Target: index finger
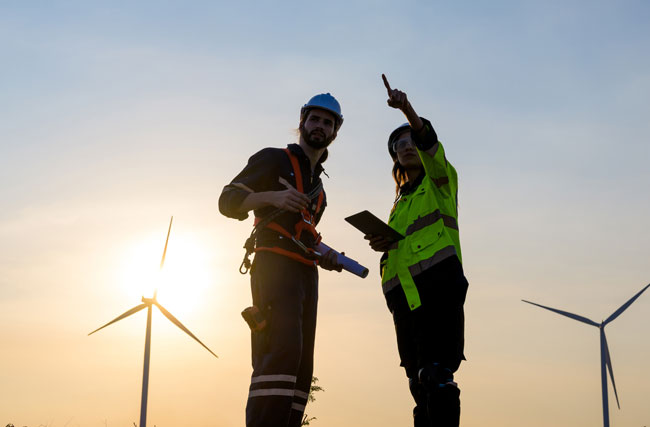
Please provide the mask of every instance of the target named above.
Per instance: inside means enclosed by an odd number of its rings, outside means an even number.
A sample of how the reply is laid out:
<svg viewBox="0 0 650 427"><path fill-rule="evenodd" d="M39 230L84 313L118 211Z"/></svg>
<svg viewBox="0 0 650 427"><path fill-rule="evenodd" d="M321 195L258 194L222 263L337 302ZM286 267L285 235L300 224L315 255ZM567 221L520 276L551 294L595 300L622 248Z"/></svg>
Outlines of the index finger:
<svg viewBox="0 0 650 427"><path fill-rule="evenodd" d="M392 90L386 77L385 74L382 73L382 78L385 86L390 96L390 93Z"/></svg>

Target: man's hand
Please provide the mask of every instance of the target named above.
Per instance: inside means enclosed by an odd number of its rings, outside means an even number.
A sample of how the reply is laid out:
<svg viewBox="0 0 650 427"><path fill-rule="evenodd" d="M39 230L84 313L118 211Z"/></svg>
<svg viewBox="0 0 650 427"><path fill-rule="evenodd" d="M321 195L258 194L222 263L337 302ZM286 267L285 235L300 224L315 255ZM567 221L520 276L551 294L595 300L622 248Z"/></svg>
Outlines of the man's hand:
<svg viewBox="0 0 650 427"><path fill-rule="evenodd" d="M390 85L385 75L382 73L382 78L388 94L388 98L387 102L390 107L398 109L405 113L409 104L406 93L403 92L397 89L391 89Z"/></svg>
<svg viewBox="0 0 650 427"><path fill-rule="evenodd" d="M269 204L277 208L292 212L298 212L308 207L310 200L305 194L299 192L295 189L291 187L286 190L268 192L267 195Z"/></svg>
<svg viewBox="0 0 650 427"><path fill-rule="evenodd" d="M337 254L334 250L330 249L330 250L319 258L319 263L320 267L326 270L341 272L343 265L338 263L338 258ZM343 255L345 253L340 253Z"/></svg>
<svg viewBox="0 0 650 427"><path fill-rule="evenodd" d="M380 252L387 252L392 244L392 243L387 240L382 236L369 235L364 235L364 239L369 240L369 244L371 248L375 251Z"/></svg>

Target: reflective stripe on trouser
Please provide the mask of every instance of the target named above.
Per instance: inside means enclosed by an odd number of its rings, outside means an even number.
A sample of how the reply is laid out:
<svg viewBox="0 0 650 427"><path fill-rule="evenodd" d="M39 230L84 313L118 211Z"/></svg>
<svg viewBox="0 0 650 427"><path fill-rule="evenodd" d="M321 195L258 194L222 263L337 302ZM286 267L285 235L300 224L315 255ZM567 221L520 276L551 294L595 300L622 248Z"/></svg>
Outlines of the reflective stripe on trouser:
<svg viewBox="0 0 650 427"><path fill-rule="evenodd" d="M316 268L304 265L283 256L268 252L261 252L256 254L251 273L251 285L254 305L258 307L267 321L267 327L259 332L252 333L252 355L253 369L246 410L246 427L275 426L280 427L296 427L300 426L307 401L313 370L313 355L318 293L318 278Z"/></svg>

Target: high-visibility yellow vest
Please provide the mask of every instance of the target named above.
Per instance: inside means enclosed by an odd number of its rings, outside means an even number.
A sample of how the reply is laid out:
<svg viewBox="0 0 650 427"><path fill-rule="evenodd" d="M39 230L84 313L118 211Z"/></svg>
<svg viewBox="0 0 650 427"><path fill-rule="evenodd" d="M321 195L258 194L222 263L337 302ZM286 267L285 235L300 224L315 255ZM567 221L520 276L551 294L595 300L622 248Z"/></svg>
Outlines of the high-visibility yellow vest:
<svg viewBox="0 0 650 427"><path fill-rule="evenodd" d="M443 146L439 141L433 148L435 152L433 156L425 152L418 150L426 174L417 188L399 198L391 212L388 224L405 237L389 250L387 258L382 262L382 287L384 294L398 286L402 287L411 311L422 305L413 277L448 257L456 255L462 263L459 235L457 204L457 174L455 169L446 159Z"/></svg>

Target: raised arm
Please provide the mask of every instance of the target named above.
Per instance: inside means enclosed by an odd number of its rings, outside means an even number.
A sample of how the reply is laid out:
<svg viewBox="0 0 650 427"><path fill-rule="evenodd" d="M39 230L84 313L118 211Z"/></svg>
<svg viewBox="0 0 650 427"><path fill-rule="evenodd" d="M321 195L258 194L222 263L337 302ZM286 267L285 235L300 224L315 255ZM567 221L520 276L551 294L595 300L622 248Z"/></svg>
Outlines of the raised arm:
<svg viewBox="0 0 650 427"><path fill-rule="evenodd" d="M437 136L431 126L423 121L420 116L416 113L409 100L406 93L397 89L392 89L385 75L382 74L383 82L388 94L387 104L391 107L402 111L410 125L413 131L414 137L414 141L420 150L426 152L432 156L435 154L437 140Z"/></svg>

